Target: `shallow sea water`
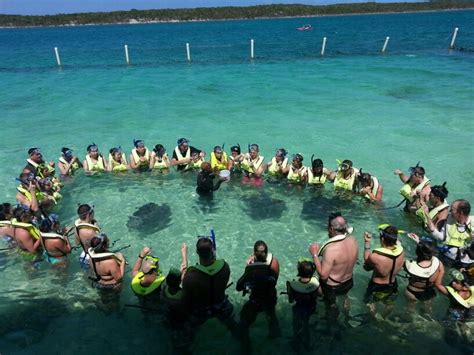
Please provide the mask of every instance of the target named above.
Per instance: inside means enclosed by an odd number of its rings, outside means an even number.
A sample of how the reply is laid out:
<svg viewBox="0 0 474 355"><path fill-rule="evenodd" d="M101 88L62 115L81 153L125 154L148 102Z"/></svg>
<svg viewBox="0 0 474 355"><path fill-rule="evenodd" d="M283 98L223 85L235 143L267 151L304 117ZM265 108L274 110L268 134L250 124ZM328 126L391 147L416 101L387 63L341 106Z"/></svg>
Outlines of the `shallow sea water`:
<svg viewBox="0 0 474 355"><path fill-rule="evenodd" d="M397 168L406 169L420 161L435 185L447 181L451 200L464 197L474 203L473 166L473 56L469 51L447 51L452 27L460 26L457 47L474 48L473 11L459 12L201 23L0 30L0 114L3 126L0 147L0 192L4 201L14 201L17 176L29 146L40 146L48 160L57 160L61 146L73 147L83 158L86 145L96 142L104 152L119 143L129 152L133 138L144 139L149 148L160 142L171 152L178 137L190 137L192 145L210 152L213 146L258 143L268 161L276 148L284 147L292 153L302 152L307 164L312 154L322 158L328 168L336 168L336 159L352 159L355 165L378 176L385 189L383 207L397 205L401 183L392 172ZM121 311L110 315L101 312L99 298L77 263L78 251L74 251L66 273L43 263L36 270L13 252L0 252L0 318L0 353L91 353L118 351L170 352L169 335L160 323L160 315L144 321L140 310L124 306L138 303L128 286L131 268L141 247L151 245L165 272L180 263L179 245L185 241L190 247L190 263L197 261L193 248L197 235L216 229L218 256L227 259L232 269L232 282L238 279L255 240L263 239L280 262L279 292L284 290L285 281L295 277L297 257L306 256L309 242L326 240L327 214L336 210L342 211L361 240L364 229L374 231L379 223L392 223L405 230L420 231L417 225L398 209L380 210L356 197L352 199L336 195L329 184L323 191L268 184L260 189L240 185L239 180L223 184L211 201L201 201L194 191L195 175L172 172L168 175L138 174L87 176L81 173L65 184L64 197L55 210L67 224L74 220L77 203L94 203L98 221L118 247L133 245L123 251L130 264L121 299ZM326 353L424 353L465 351L458 339L444 339L441 322L448 302L440 296L434 302L433 322L416 315L412 321L406 320L406 303L401 291L394 312L397 319L345 329L340 340L328 334L321 303L311 327L319 351ZM267 339L265 319L261 316L251 330L252 340L268 353L291 351L291 308L282 295L277 306L284 337L276 340ZM238 353L239 345L215 320L200 328L194 351L201 353ZM151 202L170 207L170 222L159 223L159 231L139 233L126 227L129 217L141 206ZM353 315L367 312L361 300L370 277L358 264L355 271L355 287L350 293ZM230 287L228 294L238 313L245 300ZM123 43L130 45L133 66L123 66ZM60 46L64 68L55 67L52 46ZM248 61L248 38L256 38L256 60ZM193 63L185 63L184 42L192 43ZM303 23L312 23L316 30L301 34L294 29ZM319 57L321 37L328 36L327 56ZM392 37L387 55L378 54L387 34ZM415 245L402 239L412 258ZM143 343L153 338L155 347L143 350ZM406 280L399 278L400 291L404 290Z"/></svg>

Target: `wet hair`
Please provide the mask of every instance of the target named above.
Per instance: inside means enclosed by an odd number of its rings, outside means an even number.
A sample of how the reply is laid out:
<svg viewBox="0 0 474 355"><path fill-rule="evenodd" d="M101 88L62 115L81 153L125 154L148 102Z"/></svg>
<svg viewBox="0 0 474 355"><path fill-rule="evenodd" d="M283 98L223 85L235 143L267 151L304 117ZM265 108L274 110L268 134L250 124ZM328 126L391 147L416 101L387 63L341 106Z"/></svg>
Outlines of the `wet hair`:
<svg viewBox="0 0 474 355"><path fill-rule="evenodd" d="M398 237L398 230L395 226L390 225L389 226L383 229L380 233L380 237L383 238L384 242L387 246L392 246L396 244Z"/></svg>
<svg viewBox="0 0 474 355"><path fill-rule="evenodd" d="M181 273L179 270L175 269L171 269L167 276L166 277L166 284L170 287L175 289L179 288L181 281Z"/></svg>
<svg viewBox="0 0 474 355"><path fill-rule="evenodd" d="M417 245L416 249L417 261L419 262L427 260L431 260L434 254L434 250L431 244L425 241L420 241Z"/></svg>
<svg viewBox="0 0 474 355"><path fill-rule="evenodd" d="M214 147L213 150L214 153L221 152L222 152L222 147L218 145Z"/></svg>
<svg viewBox="0 0 474 355"><path fill-rule="evenodd" d="M26 223L31 223L32 219L33 219L33 215L30 210L27 210L23 209L19 216L18 220L21 222Z"/></svg>
<svg viewBox="0 0 474 355"><path fill-rule="evenodd" d="M418 166L412 167L411 166L410 171L411 175L415 175L415 174L420 176L424 176L425 174L425 169L423 167L416 165Z"/></svg>
<svg viewBox="0 0 474 355"><path fill-rule="evenodd" d="M81 204L78 206L77 213L80 218L86 217L89 213L93 212L94 208L94 207L87 204Z"/></svg>
<svg viewBox="0 0 474 355"><path fill-rule="evenodd" d="M321 159L317 158L317 159L312 160L312 167L313 169L317 168L321 168L325 165L323 165L323 161Z"/></svg>
<svg viewBox="0 0 474 355"><path fill-rule="evenodd" d="M212 170L211 164L208 162L203 162L201 165L201 167L202 171L207 172L211 172Z"/></svg>
<svg viewBox="0 0 474 355"><path fill-rule="evenodd" d="M0 204L0 220L7 220L11 218L12 216L12 205L9 203L4 203Z"/></svg>
<svg viewBox="0 0 474 355"><path fill-rule="evenodd" d="M61 152L64 155L72 154L72 149L66 147L62 147Z"/></svg>
<svg viewBox="0 0 474 355"><path fill-rule="evenodd" d="M349 170L351 168L353 167L353 162L351 160L345 159L347 160L343 160L341 164L341 168L343 165L347 165Z"/></svg>
<svg viewBox="0 0 474 355"><path fill-rule="evenodd" d="M136 149L138 146L139 145L143 145L144 147L144 141L140 139L137 140L133 139L133 144Z"/></svg>
<svg viewBox="0 0 474 355"><path fill-rule="evenodd" d="M166 150L162 144L157 144L153 149L154 152L158 155L163 155L166 151Z"/></svg>
<svg viewBox="0 0 474 355"><path fill-rule="evenodd" d="M240 145L238 144L234 146L233 146L230 148L231 152L237 152L238 154L242 154L241 153Z"/></svg>
<svg viewBox="0 0 474 355"><path fill-rule="evenodd" d="M357 177L359 182L365 187L365 186L369 186L371 183L371 175L368 173L361 173L362 169L360 169L360 173L361 172Z"/></svg>
<svg viewBox="0 0 474 355"><path fill-rule="evenodd" d="M302 161L303 163L303 159L304 159L302 155L298 153L299 154L295 154L293 157L293 161L296 160L301 163Z"/></svg>
<svg viewBox="0 0 474 355"><path fill-rule="evenodd" d="M458 199L453 202L453 205L456 201L457 203L457 209L458 213L464 216L469 216L471 209L470 203L467 200L463 199Z"/></svg>
<svg viewBox="0 0 474 355"><path fill-rule="evenodd" d="M210 259L213 255L213 244L211 239L207 238L199 238L196 244L196 251L199 256L205 259Z"/></svg>
<svg viewBox="0 0 474 355"><path fill-rule="evenodd" d="M297 266L298 272L297 276L304 278L311 278L314 274L316 270L316 266L313 262L305 260L303 261L298 262Z"/></svg>
<svg viewBox="0 0 474 355"><path fill-rule="evenodd" d="M444 201L448 196L448 191L446 187L445 188L446 182L445 182L441 185L436 185L431 188L431 193L433 193L433 195L437 197L441 200Z"/></svg>
<svg viewBox="0 0 474 355"><path fill-rule="evenodd" d="M31 147L33 148L28 149L28 155L31 155L37 151L39 151L39 148L35 147Z"/></svg>
<svg viewBox="0 0 474 355"><path fill-rule="evenodd" d="M102 233L101 233L91 239L90 244L92 249L97 253L106 252L108 248L108 244L109 240L106 234Z"/></svg>
<svg viewBox="0 0 474 355"><path fill-rule="evenodd" d="M87 152L90 152L92 148L95 148L97 151L98 153L98 146L94 143L91 144L87 146L87 149L86 147Z"/></svg>
<svg viewBox="0 0 474 355"><path fill-rule="evenodd" d="M286 157L286 156L288 153L284 148L280 148L276 150L275 156Z"/></svg>
<svg viewBox="0 0 474 355"><path fill-rule="evenodd" d="M256 150L258 153L259 149L259 148L258 144L252 144L250 145L249 146L249 151L254 150Z"/></svg>
<svg viewBox="0 0 474 355"><path fill-rule="evenodd" d="M267 244L263 241L262 240L258 240L254 245L254 255L257 257L258 261L264 262L266 259L268 252L268 248ZM263 248L263 252L259 250L262 246Z"/></svg>
<svg viewBox="0 0 474 355"><path fill-rule="evenodd" d="M12 212L12 217L17 219L18 220L20 219L21 215L24 211L25 209L23 207L19 206L15 208L14 208Z"/></svg>
<svg viewBox="0 0 474 355"><path fill-rule="evenodd" d="M177 145L179 146L183 144L189 144L189 140L185 138L179 138L177 141Z"/></svg>

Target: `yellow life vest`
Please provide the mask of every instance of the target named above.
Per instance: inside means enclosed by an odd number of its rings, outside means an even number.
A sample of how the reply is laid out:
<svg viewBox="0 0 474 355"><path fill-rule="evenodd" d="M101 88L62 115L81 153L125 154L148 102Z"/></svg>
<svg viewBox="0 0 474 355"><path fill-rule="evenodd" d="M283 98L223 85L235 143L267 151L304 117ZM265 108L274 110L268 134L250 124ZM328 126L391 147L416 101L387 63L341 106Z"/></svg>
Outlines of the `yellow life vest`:
<svg viewBox="0 0 474 355"><path fill-rule="evenodd" d="M307 169L307 168L303 166L297 170L294 169L292 165L289 168L288 177L287 175L288 182L293 183L300 183L302 179L302 176Z"/></svg>
<svg viewBox="0 0 474 355"><path fill-rule="evenodd" d="M347 234L339 234L341 235L337 235L330 238L325 242L323 243L318 253L318 256L322 256L327 246L335 242L338 242L344 240L347 236Z"/></svg>
<svg viewBox="0 0 474 355"><path fill-rule="evenodd" d="M201 157L200 159L196 161L192 161L188 164L187 169L195 169L193 170L201 169L201 166L204 161Z"/></svg>
<svg viewBox="0 0 474 355"><path fill-rule="evenodd" d="M377 194L379 187L379 182L377 177L373 176L371 176L371 179L373 184L372 191L371 191L374 196L374 198ZM367 194L363 196L369 200L371 200L370 196Z"/></svg>
<svg viewBox="0 0 474 355"><path fill-rule="evenodd" d="M25 188L21 185L20 184L17 188L17 192L18 191L26 197L29 202L33 201L32 200L32 196L29 190ZM35 194L37 201L39 202L44 199L45 195L46 194L40 191L36 191Z"/></svg>
<svg viewBox="0 0 474 355"><path fill-rule="evenodd" d="M71 169L69 171L70 174L72 174L77 170L78 170L80 166L79 165L76 160L73 164L72 162ZM60 157L59 160L62 163L66 165L70 165L70 163L65 160L64 157Z"/></svg>
<svg viewBox="0 0 474 355"><path fill-rule="evenodd" d="M189 159L191 158L191 150L189 146L186 151L185 156L183 156L178 146L176 146L174 151L177 157L177 160ZM180 164L185 166L185 170L191 168L191 163L187 163L189 164Z"/></svg>
<svg viewBox="0 0 474 355"><path fill-rule="evenodd" d="M460 305L465 308L470 309L468 308L474 307L474 286L470 286L470 290L471 296L467 299L463 299L456 290L455 290L450 286L446 286L446 288L448 292L458 303Z"/></svg>
<svg viewBox="0 0 474 355"><path fill-rule="evenodd" d="M109 161L112 167L112 171L117 172L122 172L127 171L127 163L126 158L124 153L122 153L122 158L121 163L117 162L112 156L112 154L109 154Z"/></svg>
<svg viewBox="0 0 474 355"><path fill-rule="evenodd" d="M418 264L416 260L410 260L412 261L406 260L404 267L406 271L411 275L424 279L428 280L430 278L436 273L440 266L440 262L438 258L433 256L432 260L431 265L427 267L423 267Z"/></svg>
<svg viewBox="0 0 474 355"><path fill-rule="evenodd" d="M104 161L102 157L102 156L99 155L97 161L94 163L92 160L92 159L88 153L86 156L86 158L87 164L90 171L102 172L105 171Z"/></svg>
<svg viewBox="0 0 474 355"><path fill-rule="evenodd" d="M218 160L214 152L211 152L211 167L212 169L217 168L219 171L228 169L227 168L227 166L228 160L226 152L224 152L222 153L222 157L220 161Z"/></svg>
<svg viewBox="0 0 474 355"><path fill-rule="evenodd" d="M373 250L374 253L386 256L392 259L396 258L402 254L404 250L402 244L397 241L395 248L391 249L384 247L380 247Z"/></svg>
<svg viewBox="0 0 474 355"><path fill-rule="evenodd" d="M277 177L282 175L280 171L279 172L279 168L283 169L287 167L288 163L288 159L286 157L282 162L278 163L276 160L276 157L273 157L271 161L271 165L269 166L268 171L269 175L272 176Z"/></svg>
<svg viewBox="0 0 474 355"><path fill-rule="evenodd" d="M150 153L148 149L146 147L144 156L146 160L145 162L140 161L140 157L137 152L135 147L133 150L132 148L132 156L134 160L135 164L137 164L139 168L140 167L148 167L149 165L150 157Z"/></svg>
<svg viewBox="0 0 474 355"><path fill-rule="evenodd" d="M140 271L136 274L132 280L131 285L132 290L138 295L141 296L145 296L151 293L160 287L161 284L165 281L166 277L162 274L157 274L156 278L155 279L149 286L145 286L141 285L141 281L145 275L144 273Z"/></svg>
<svg viewBox="0 0 474 355"><path fill-rule="evenodd" d="M66 237L62 235L55 233L51 232L49 233L41 232L41 237L44 239L60 239L64 241L66 240Z"/></svg>
<svg viewBox="0 0 474 355"><path fill-rule="evenodd" d="M449 207L449 203L443 202L442 204L438 206L431 209L428 214L430 219L432 220L443 210ZM416 215L422 220L425 230L428 226L428 220L426 216L422 207L421 207L416 211Z"/></svg>
<svg viewBox="0 0 474 355"><path fill-rule="evenodd" d="M25 160L36 169L38 169L39 165L39 164L30 159Z"/></svg>
<svg viewBox="0 0 474 355"><path fill-rule="evenodd" d="M165 299L175 301L180 301L182 298L182 290L180 289L174 294L172 294L169 290L169 286L165 284L163 287L163 293L162 293Z"/></svg>
<svg viewBox="0 0 474 355"><path fill-rule="evenodd" d="M421 191L424 187L430 183L430 181L425 175L424 178L422 182L415 187L413 187L408 183L404 184L400 191L399 191L402 196L411 203L415 202L414 201L414 197L412 195L414 192Z"/></svg>
<svg viewBox="0 0 474 355"><path fill-rule="evenodd" d="M22 228L28 230L29 233L32 238L36 240L39 240L41 236L41 232L40 231L37 227L30 223L28 223L18 222L14 217L11 222L11 225L16 228Z"/></svg>
<svg viewBox="0 0 474 355"><path fill-rule="evenodd" d="M101 231L100 227L94 224L86 223L88 222L83 222L79 219L77 219L74 223L75 227L75 231L77 236L79 237L79 233L80 229L89 229L93 230L98 233L102 232Z"/></svg>
<svg viewBox="0 0 474 355"><path fill-rule="evenodd" d="M215 275L222 270L225 265L225 261L223 259L219 259L214 261L211 265L206 266L199 264L193 265L187 268L189 273L189 270L196 270L209 276L213 276Z"/></svg>
<svg viewBox="0 0 474 355"><path fill-rule="evenodd" d="M2 220L4 221L0 221L0 227L8 227L12 226L12 222L9 220Z"/></svg>
<svg viewBox="0 0 474 355"><path fill-rule="evenodd" d="M158 160L158 158L155 154L155 162L153 168L154 169L160 170L164 170L168 169L169 165L166 163L170 161L169 160L167 153L164 153L160 160Z"/></svg>
<svg viewBox="0 0 474 355"><path fill-rule="evenodd" d="M241 161L241 166L242 170L246 171L251 174L255 174L255 172L259 169L262 164L264 160L264 156L258 156L256 160L252 160L249 154L248 153L244 155L244 158L242 162ZM253 167L250 167L250 163L253 163Z"/></svg>
<svg viewBox="0 0 474 355"><path fill-rule="evenodd" d="M319 279L313 276L309 281L309 282L304 283L299 280L288 281L287 286L292 291L303 294L315 293L320 286Z"/></svg>
<svg viewBox="0 0 474 355"><path fill-rule="evenodd" d="M327 169L325 168L323 168L321 176L314 176L313 172L311 168L309 168L307 169L308 177L308 184L311 185L322 185L326 182L327 178Z"/></svg>
<svg viewBox="0 0 474 355"><path fill-rule="evenodd" d="M460 248L465 247L467 243L471 241L472 229L472 217L470 216L465 226L464 232L459 232L456 222L452 223L453 221L448 220L445 227L445 244L449 246Z"/></svg>
<svg viewBox="0 0 474 355"><path fill-rule="evenodd" d="M352 174L347 178L344 178L344 173L342 170L338 170L334 182L334 188L337 189L342 189L346 190L353 191L356 176L359 172L359 170L355 168L352 168L353 170Z"/></svg>

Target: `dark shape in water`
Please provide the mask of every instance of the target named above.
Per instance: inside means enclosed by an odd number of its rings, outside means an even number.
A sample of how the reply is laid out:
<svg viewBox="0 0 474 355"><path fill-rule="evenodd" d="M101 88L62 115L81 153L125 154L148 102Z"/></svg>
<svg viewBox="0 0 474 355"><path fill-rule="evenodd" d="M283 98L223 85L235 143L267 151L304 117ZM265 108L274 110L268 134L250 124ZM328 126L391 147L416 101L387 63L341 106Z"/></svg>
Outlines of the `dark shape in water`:
<svg viewBox="0 0 474 355"><path fill-rule="evenodd" d="M251 218L255 220L270 219L280 219L283 213L286 209L286 205L285 201L279 199L273 198L269 195L264 193L260 193L262 194L246 197L242 199L247 207L246 212Z"/></svg>
<svg viewBox="0 0 474 355"><path fill-rule="evenodd" d="M130 216L128 221L127 226L129 230L135 230L142 234L152 234L167 228L171 223L171 211L170 207L166 204L158 205L152 202L144 205L139 208Z"/></svg>
<svg viewBox="0 0 474 355"><path fill-rule="evenodd" d="M338 211L344 216L351 211L356 209L356 205L353 201L340 198L336 195L334 195L331 197L327 197L323 195L314 196L310 199L303 202L301 217L306 220L320 224L324 229L327 225L327 219L330 213Z"/></svg>

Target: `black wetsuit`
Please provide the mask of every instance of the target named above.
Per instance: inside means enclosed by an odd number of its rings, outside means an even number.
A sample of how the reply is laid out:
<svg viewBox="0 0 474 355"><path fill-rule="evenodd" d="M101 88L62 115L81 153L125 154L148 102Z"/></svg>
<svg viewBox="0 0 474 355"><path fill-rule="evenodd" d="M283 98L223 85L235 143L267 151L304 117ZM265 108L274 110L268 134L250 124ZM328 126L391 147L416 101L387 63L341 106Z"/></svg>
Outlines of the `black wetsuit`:
<svg viewBox="0 0 474 355"><path fill-rule="evenodd" d="M223 180L219 180L215 185L214 183L215 173L213 172L200 171L198 174L197 179L197 186L196 191L199 195L203 196L210 195L219 188Z"/></svg>

